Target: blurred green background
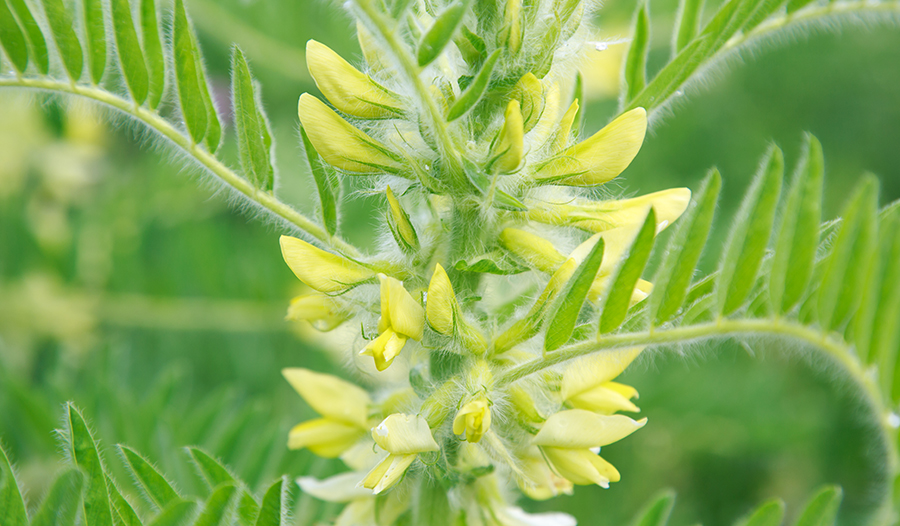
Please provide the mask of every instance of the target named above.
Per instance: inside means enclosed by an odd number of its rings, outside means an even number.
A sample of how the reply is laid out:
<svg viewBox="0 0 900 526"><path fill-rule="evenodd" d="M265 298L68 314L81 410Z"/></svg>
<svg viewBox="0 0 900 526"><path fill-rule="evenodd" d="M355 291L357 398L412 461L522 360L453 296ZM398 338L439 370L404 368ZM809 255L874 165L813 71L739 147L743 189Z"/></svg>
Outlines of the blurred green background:
<svg viewBox="0 0 900 526"><path fill-rule="evenodd" d="M85 409L104 445L131 444L158 464L187 492L199 486L181 446L202 445L221 457L252 484L262 485L281 473L327 475L340 467L284 448L288 427L312 413L279 377L282 366L302 366L336 373L340 364L310 342L308 329L281 322L288 301L300 286L280 258L276 237L285 229L234 203L230 195L146 140L145 132L131 124L110 128L104 111L43 95L0 91L0 438L11 453L31 496L41 496L59 465L55 435L66 399ZM640 404L651 423L632 438L605 449L603 454L623 472L623 480L610 488L578 487L574 496L525 505L532 510L567 510L583 525L625 525L644 502L661 489L672 488L679 494L672 525L726 524L766 498L783 497L794 510L821 483L841 484L846 492L840 524L861 525L883 492L883 458L854 389L828 363L782 344L760 341L748 348L727 343L693 348L685 355L656 350L626 372L624 380L641 390ZM721 237L769 141L781 144L790 165L797 161L804 131L817 135L827 152L826 217L834 217L853 183L868 169L881 177L883 204L900 197L900 32L887 26L846 27L783 38L784 45L733 58L672 107L671 115L654 125L638 158L616 184L623 193L644 193L674 186L696 187L710 166L719 166L726 182L716 229ZM348 57L359 57L352 23L337 5L321 1L190 0L222 109L227 107L229 46L235 41L244 48L263 86L263 97L277 134L280 169L279 195L302 209L311 211L311 181L303 169L297 136L296 97L314 89L306 74L301 51L309 37L322 41ZM621 44L599 54L588 67L587 132L600 128L616 110L608 71L615 71ZM370 244L374 233L371 204L359 197L343 209L345 238ZM651 69L665 61L674 0L651 2L656 27ZM603 36L625 36L633 4L624 1L604 8L598 21ZM298 495L299 520L331 517L337 510ZM110 449L107 457L119 481L128 481ZM710 267L718 255L710 252L704 259Z"/></svg>

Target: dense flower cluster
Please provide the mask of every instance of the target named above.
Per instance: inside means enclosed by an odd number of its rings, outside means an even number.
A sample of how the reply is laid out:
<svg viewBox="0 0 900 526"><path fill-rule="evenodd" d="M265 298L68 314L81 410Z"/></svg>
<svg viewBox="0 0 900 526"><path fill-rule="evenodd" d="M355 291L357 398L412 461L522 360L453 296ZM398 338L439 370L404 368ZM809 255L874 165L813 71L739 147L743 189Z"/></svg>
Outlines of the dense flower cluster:
<svg viewBox="0 0 900 526"><path fill-rule="evenodd" d="M342 327L357 375L369 391L338 378L302 369L285 369L285 377L321 418L299 424L290 433L289 446L340 459L354 471L323 481L301 477L303 490L325 499L348 503L338 524L390 524L428 490L406 491L395 486L438 485L454 516L470 524L522 524L524 513L508 504L512 483L534 500L571 492L574 485L608 485L621 479L618 471L598 454L601 448L624 438L647 423L617 413L638 411L635 388L613 381L642 351L636 348L604 352L508 381L504 373L553 351L540 347L555 311L571 296L575 281L602 241L602 261L591 276L582 313L592 313L610 287L610 280L652 210L658 233L685 212L691 194L687 189L674 189L629 199L596 199L582 189L604 184L619 175L639 152L647 128L646 112L640 108L625 113L589 138L576 142L579 100L565 101L572 63L555 51L577 44L589 30L579 18L588 7L581 2L536 2L535 10L556 14L556 22L522 16L513 0L495 12L503 23L497 42L479 36L492 30L484 20L460 15L459 28L441 29L453 5L445 13L415 12L422 27L432 26L419 45L419 64L410 63L396 34L383 30L397 23L365 2L357 2L358 32L368 68L361 72L322 43L311 41L307 48L309 70L328 103L304 93L298 102L301 125L323 167L336 176L369 176L373 191L382 192L386 200L385 231L392 239L375 259L328 252L295 237L281 237L282 255L290 268L312 291L292 301L288 318L308 321L322 331ZM423 46L436 30L456 35L441 54L422 63ZM644 300L653 285L639 280L631 296L632 305ZM588 338L589 322L571 331L570 343ZM542 24L554 35L551 48L534 29ZM556 514L550 522L569 523Z"/></svg>

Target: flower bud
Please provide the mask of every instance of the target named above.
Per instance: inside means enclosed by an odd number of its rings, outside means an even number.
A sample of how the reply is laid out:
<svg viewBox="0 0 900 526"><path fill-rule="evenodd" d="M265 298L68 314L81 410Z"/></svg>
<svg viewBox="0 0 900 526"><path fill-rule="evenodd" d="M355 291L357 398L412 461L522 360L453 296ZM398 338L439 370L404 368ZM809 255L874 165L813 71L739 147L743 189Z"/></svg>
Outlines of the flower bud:
<svg viewBox="0 0 900 526"><path fill-rule="evenodd" d="M346 317L337 301L330 297L322 294L308 294L295 297L291 301L286 318L290 321L308 321L315 329L325 332L332 330L345 321Z"/></svg>
<svg viewBox="0 0 900 526"><path fill-rule="evenodd" d="M499 240L501 245L507 250L543 272L552 273L566 260L556 249L550 241L529 232L511 228L506 228L500 233Z"/></svg>
<svg viewBox="0 0 900 526"><path fill-rule="evenodd" d="M346 423L325 418L321 418L304 422L295 426L289 431L288 442L288 449L299 449L306 448L322 458L337 458L363 437L366 430Z"/></svg>
<svg viewBox="0 0 900 526"><path fill-rule="evenodd" d="M524 132L527 133L537 124L543 111L544 99L543 86L541 82L533 73L529 72L524 75L514 87L511 94L511 98L519 102L524 128Z"/></svg>
<svg viewBox="0 0 900 526"><path fill-rule="evenodd" d="M572 127L579 110L579 101L575 99L560 120L557 131L550 146L550 151L555 152L559 152L567 146L572 136Z"/></svg>
<svg viewBox="0 0 900 526"><path fill-rule="evenodd" d="M359 264L343 257L327 252L297 238L289 236L280 236L280 242L283 258L297 278L312 288L321 292L330 293L342 292L356 285L369 280L374 277L375 273Z"/></svg>
<svg viewBox="0 0 900 526"><path fill-rule="evenodd" d="M306 47L308 68L320 91L337 109L347 114L361 118L374 119L391 117L402 113L399 96L380 85L354 67L328 47L314 40L309 40Z"/></svg>
<svg viewBox="0 0 900 526"><path fill-rule="evenodd" d="M360 355L372 356L377 370L382 371L386 369L400 352L408 339L421 340L424 333L425 312L421 305L410 295L399 281L394 278L379 274L378 276L381 281L381 317L378 327L380 335L361 351Z"/></svg>
<svg viewBox="0 0 900 526"><path fill-rule="evenodd" d="M605 183L618 175L629 165L640 149L645 135L647 124L646 111L642 108L637 108L620 116L588 139L566 149L541 165L534 174L535 181L542 184L554 184L572 186L591 186Z"/></svg>
<svg viewBox="0 0 900 526"><path fill-rule="evenodd" d="M403 209L389 186L386 188L386 195L389 206L389 218L388 222L397 243L403 248L407 250L418 250L419 246L419 241L415 230L407 214Z"/></svg>
<svg viewBox="0 0 900 526"><path fill-rule="evenodd" d="M313 95L305 93L299 98L298 111L300 120L316 150L323 159L334 167L351 172L368 173L383 171L395 173L402 169L400 157L382 144L350 124Z"/></svg>
<svg viewBox="0 0 900 526"><path fill-rule="evenodd" d="M460 408L453 422L453 430L454 434L463 436L465 440L471 443L475 443L479 442L484 434L489 430L491 423L491 411L489 402L486 398L482 397L481 398L468 402Z"/></svg>
<svg viewBox="0 0 900 526"><path fill-rule="evenodd" d="M458 310L457 300L450 281L444 269L440 264L436 264L432 278L429 284L426 306L426 314L429 325L438 333L448 336L454 334L455 320Z"/></svg>
<svg viewBox="0 0 900 526"><path fill-rule="evenodd" d="M512 99L508 104L505 113L505 122L493 147L489 164L489 170L498 173L510 173L518 169L522 162L524 149L523 140L523 119L519 102Z"/></svg>

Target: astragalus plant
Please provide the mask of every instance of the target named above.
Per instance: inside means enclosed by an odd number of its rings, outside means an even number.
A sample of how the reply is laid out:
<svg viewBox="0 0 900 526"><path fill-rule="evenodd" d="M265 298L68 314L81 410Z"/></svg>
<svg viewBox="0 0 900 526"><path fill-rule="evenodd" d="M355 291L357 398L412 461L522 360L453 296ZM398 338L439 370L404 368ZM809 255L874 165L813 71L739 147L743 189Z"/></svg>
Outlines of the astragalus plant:
<svg viewBox="0 0 900 526"><path fill-rule="evenodd" d="M785 162L779 148L771 146L739 210L715 272L700 278L695 273L712 225L721 179L714 169L694 195L686 187L626 198L607 186L638 156L651 117L728 54L781 33L840 19L896 20L898 3L729 0L707 17L699 0L682 0L673 36L672 60L647 82L650 19L646 4L638 5L622 79L621 114L600 130L583 133L580 67L604 39L594 25L600 3L586 0L348 1L365 61L355 65L315 40L306 47L307 66L323 97L299 95L300 139L320 202L314 219L280 201L271 130L246 59L238 47L233 50L231 102L241 170L233 171L217 155L224 133L191 24L181 0L169 12L149 0L79 0L72 11L62 0L0 0L0 41L5 51L0 86L37 89L94 99L143 123L175 150L281 221L280 247L286 264L311 291L292 300L286 315L328 332L339 328L350 381L303 368L286 369L283 376L321 417L298 424L286 438L288 447L344 460L347 472L324 480L300 475L300 490L321 499L346 503L337 524L493 525L574 523L565 514L528 515L515 505L521 494L541 500L576 491L577 484L607 486L626 478L600 452L649 424L638 417L637 390L615 379L629 364L653 346L677 346L715 337L781 342L823 353L846 371L870 407L891 476L896 473L897 348L900 344L900 206L879 209L877 180L864 177L839 220L820 225L824 155L812 136L783 193ZM190 450L212 493L201 507L176 492L137 452L122 446L120 455L160 512L151 522L281 524L288 520L282 501L288 484L280 480L259 500L210 456ZM33 523L55 514L88 524L141 524L141 520L107 474L79 411L69 406L65 429L73 470L63 473ZM382 196L381 238L358 248L340 238L343 189L350 178L366 192ZM825 524L834 517L841 493L831 487L813 498L800 523ZM29 521L10 470L5 468L5 523L25 524ZM749 519L754 524L778 524L784 508L771 502ZM652 276L644 276L658 233L672 229ZM664 524L669 504L666 497L649 506L644 524ZM877 523L894 522L888 479Z"/></svg>

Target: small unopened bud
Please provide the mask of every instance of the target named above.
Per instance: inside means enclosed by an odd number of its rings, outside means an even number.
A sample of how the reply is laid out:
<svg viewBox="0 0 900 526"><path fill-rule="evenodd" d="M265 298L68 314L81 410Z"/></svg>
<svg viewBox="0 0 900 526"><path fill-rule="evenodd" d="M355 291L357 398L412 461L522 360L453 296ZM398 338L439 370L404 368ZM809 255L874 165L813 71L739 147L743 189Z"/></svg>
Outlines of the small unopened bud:
<svg viewBox="0 0 900 526"><path fill-rule="evenodd" d="M314 96L305 93L299 98L298 111L300 120L316 150L326 162L337 168L352 172L369 173L381 171L396 173L402 168L399 156L377 141L349 123Z"/></svg>
<svg viewBox="0 0 900 526"><path fill-rule="evenodd" d="M511 100L505 112L505 120L491 153L490 172L509 173L518 169L521 164L524 151L523 138L524 134L523 119L518 100Z"/></svg>
<svg viewBox="0 0 900 526"><path fill-rule="evenodd" d="M389 211L388 222L395 239L400 246L406 250L411 251L418 250L419 246L419 241L415 230L407 214L403 209L389 185L386 190L386 195L389 206Z"/></svg>
<svg viewBox="0 0 900 526"><path fill-rule="evenodd" d="M402 113L399 96L374 81L367 75L359 71L328 47L314 40L307 42L307 63L309 71L323 95L338 109L347 114L362 118L373 119L392 117Z"/></svg>
<svg viewBox="0 0 900 526"><path fill-rule="evenodd" d="M647 124L646 111L642 108L637 108L622 115L588 139L566 149L553 158L547 161L536 170L534 177L537 183L573 186L591 186L605 183L620 174L632 161L640 149L645 135Z"/></svg>
<svg viewBox="0 0 900 526"><path fill-rule="evenodd" d="M300 239L288 236L281 236L280 243L284 260L299 279L312 288L321 292L329 293L342 292L356 285L369 280L376 276L373 271L353 261L320 249Z"/></svg>
<svg viewBox="0 0 900 526"><path fill-rule="evenodd" d="M544 92L542 83L533 73L529 72L524 75L513 88L511 95L512 98L519 101L524 127L524 132L527 133L536 125L543 111L544 99Z"/></svg>
<svg viewBox="0 0 900 526"><path fill-rule="evenodd" d="M543 272L552 273L565 261L565 257L558 252L551 242L537 235L522 230L507 228L500 233L499 240L501 245L507 250Z"/></svg>

